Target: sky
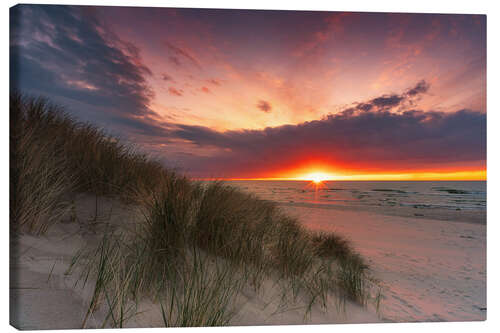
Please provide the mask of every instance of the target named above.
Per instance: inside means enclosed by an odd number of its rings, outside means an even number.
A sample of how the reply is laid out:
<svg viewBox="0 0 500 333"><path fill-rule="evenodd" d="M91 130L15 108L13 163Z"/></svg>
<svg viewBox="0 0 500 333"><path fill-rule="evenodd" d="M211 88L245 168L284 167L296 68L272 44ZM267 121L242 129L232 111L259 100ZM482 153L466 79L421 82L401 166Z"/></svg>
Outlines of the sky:
<svg viewBox="0 0 500 333"><path fill-rule="evenodd" d="M454 179L486 179L486 17L482 15L459 15L204 9L20 5L11 8L10 65L11 88L33 95L47 96L80 120L93 123L125 141L133 143L167 165L196 178L269 179L307 179L312 173L331 179L389 180Z"/></svg>

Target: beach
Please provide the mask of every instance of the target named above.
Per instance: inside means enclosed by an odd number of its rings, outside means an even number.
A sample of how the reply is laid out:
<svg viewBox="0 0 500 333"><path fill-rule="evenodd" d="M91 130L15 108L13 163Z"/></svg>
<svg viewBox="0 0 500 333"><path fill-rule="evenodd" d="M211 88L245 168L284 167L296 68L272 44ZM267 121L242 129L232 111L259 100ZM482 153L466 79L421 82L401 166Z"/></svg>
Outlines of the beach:
<svg viewBox="0 0 500 333"><path fill-rule="evenodd" d="M295 217L310 230L336 233L349 239L357 251L367 259L374 275L382 287L382 295L378 314L382 320L400 322L441 321L473 321L486 319L486 181L326 181L318 184L301 181L232 181L231 184L253 192L264 198L278 202L284 211Z"/></svg>
<svg viewBox="0 0 500 333"><path fill-rule="evenodd" d="M367 259L374 275L383 287L379 314L382 320L401 322L486 320L486 182L453 181L328 181L320 183L293 181L233 181L233 185L252 191L265 198L278 202L284 211L295 217L310 230L336 233L349 239L357 250Z"/></svg>
<svg viewBox="0 0 500 333"><path fill-rule="evenodd" d="M84 287L78 270L69 269L76 254L83 248L96 247L105 231L125 229L133 226L137 210L114 199L98 198L97 220L95 217L95 196L81 194L76 196L75 205L76 220L65 219L51 228L45 236L20 235L11 239L10 281L10 323L18 329L72 329L81 328L92 296L95 281L89 281ZM282 295L276 281L266 279L260 291L256 292L251 288L247 288L240 293L232 305L236 311L229 325L245 326L250 325L263 325L349 323L372 323L384 321L371 303L367 308L349 301L340 307L334 298L328 299L328 310L316 305L307 313L307 301L300 298L289 304L282 302ZM138 312L126 321L123 327L160 327L164 325L158 305L145 300L139 304ZM85 328L100 328L107 315L105 306L92 314L85 323ZM89 225L88 221L98 220L93 225Z"/></svg>
<svg viewBox="0 0 500 333"><path fill-rule="evenodd" d="M449 211L446 220L441 220L419 217L385 215L378 212L348 210L344 208L336 209L284 206L285 210L303 221L307 227L313 230L334 231L349 238L360 253L368 259L375 276L380 280L383 287L380 308L381 317L387 320L401 322L432 321L469 321L486 320L486 225L476 216L471 223L453 221L458 211Z"/></svg>
<svg viewBox="0 0 500 333"><path fill-rule="evenodd" d="M349 239L355 248L368 262L371 272L381 288L381 297L378 309L372 303L365 307L350 302L340 311L332 299L327 312L316 305L306 317L303 308L307 305L300 303L288 306L279 303L279 295L272 280L266 280L261 291L246 290L239 295L234 305L236 312L230 325L258 325L281 324L443 321L486 320L486 225L479 212L470 212L464 216L461 211L449 210L444 218L436 219L447 211L439 211L430 219L431 212L418 213L425 216L414 216L413 208L387 210L363 209L343 206L327 207L319 205L281 203L283 210L303 223L306 228L315 231L334 232ZM22 235L12 240L11 277L11 306L17 311L11 311L11 323L22 329L65 328L79 328L86 313L93 286L90 282L84 289L78 282L78 275L67 271L74 255L83 247L96 246L106 228L126 228L134 224L134 209L114 199L98 198L98 218L95 219L95 196L78 195L76 202L77 221L66 220L52 227L45 236ZM161 314L153 304L142 302L142 313L127 320L126 327L155 327L162 325ZM86 327L98 327L106 314L97 312L86 322ZM461 221L469 215L473 217L470 223ZM84 221L98 220L91 226Z"/></svg>
<svg viewBox="0 0 500 333"><path fill-rule="evenodd" d="M9 186L10 324L19 329L66 329L236 326L481 321L487 320L487 226L487 178L486 13L441 14L433 9L428 13L343 11L314 8L307 9L181 8L19 4L9 8Z"/></svg>

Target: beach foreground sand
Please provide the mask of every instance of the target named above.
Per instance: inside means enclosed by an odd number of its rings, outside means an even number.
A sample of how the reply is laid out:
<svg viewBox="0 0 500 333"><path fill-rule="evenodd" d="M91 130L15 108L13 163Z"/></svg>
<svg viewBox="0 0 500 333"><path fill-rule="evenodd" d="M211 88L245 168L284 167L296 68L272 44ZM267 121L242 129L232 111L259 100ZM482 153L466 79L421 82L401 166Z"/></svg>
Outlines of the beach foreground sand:
<svg viewBox="0 0 500 333"><path fill-rule="evenodd" d="M235 313L231 325L301 324L306 323L368 323L384 321L457 321L486 319L486 224L468 223L385 215L372 212L285 206L285 210L292 215L299 217L306 227L315 230L334 231L349 238L355 247L368 261L382 288L382 296L378 313L373 304L365 308L349 303L340 310L332 299L327 312L315 305L306 317L304 309L306 305L299 300L294 304L280 304L279 293L273 281L266 281L258 294L249 289L241 293L234 304ZM95 196L80 195L76 201L77 221L68 220L51 228L45 236L36 236L23 235L12 240L11 249L11 324L20 329L47 329L80 328L86 313L92 291L92 282L84 288L75 285L79 277L73 272L67 272L74 254L83 247L96 246L104 229L109 227L120 228L133 223L135 212L131 208L111 199L99 198L97 224L89 225L88 221L95 220ZM142 313L129 319L125 327L153 327L162 326L162 318L158 306L144 301L139 308ZM97 312L86 322L86 327L100 327L106 312Z"/></svg>
<svg viewBox="0 0 500 333"><path fill-rule="evenodd" d="M76 270L68 271L73 257L81 248L96 247L105 228L121 228L133 225L135 211L115 200L99 197L98 218L95 220L95 196L80 195L75 202L77 221L68 219L52 227L45 236L22 235L11 240L11 248L10 323L16 327L22 329L64 329L81 328L92 295L93 285L92 280L84 289L78 281L79 275ZM306 313L307 303L301 299L289 304L282 304L281 295L275 281L267 280L261 290L257 293L252 289L245 290L236 298L234 306L235 315L229 324L236 325L302 324L307 323L323 324L328 323L370 323L382 321L373 306L364 307L348 302L339 307L335 299L328 300L328 312L324 311L320 306L314 305L309 313ZM124 327L156 327L163 326L162 315L158 305L145 301L139 305L138 314L132 317L125 323ZM86 321L86 328L100 327L106 315L106 311L98 311Z"/></svg>
<svg viewBox="0 0 500 333"><path fill-rule="evenodd" d="M472 216L471 223L453 221L454 216L464 213L451 211L446 216L440 211L438 216L443 216L443 220L405 216L403 211L396 217L393 212L387 215L374 212L302 207L284 206L285 210L291 214L300 218L307 227L314 230L334 231L349 238L360 253L368 259L376 277L380 280L383 287L380 314L385 320L401 322L426 321L473 321L486 319L486 222L478 217L484 215L468 212L466 216ZM467 220L463 217L457 220Z"/></svg>

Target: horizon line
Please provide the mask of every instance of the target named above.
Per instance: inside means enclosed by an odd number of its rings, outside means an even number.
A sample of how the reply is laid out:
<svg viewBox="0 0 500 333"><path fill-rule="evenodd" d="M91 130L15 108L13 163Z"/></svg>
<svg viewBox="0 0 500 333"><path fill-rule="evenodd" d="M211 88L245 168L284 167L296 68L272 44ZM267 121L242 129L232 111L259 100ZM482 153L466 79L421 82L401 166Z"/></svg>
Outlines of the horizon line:
<svg viewBox="0 0 500 333"><path fill-rule="evenodd" d="M233 178L211 177L190 177L194 180L201 181L218 181L216 180L225 181L292 181L309 182L313 182L313 179L291 178ZM376 179L378 178L370 179L327 179L320 181L323 182L346 181L395 181L393 182L400 181L487 181L486 178L457 179L440 179L436 178L414 179Z"/></svg>

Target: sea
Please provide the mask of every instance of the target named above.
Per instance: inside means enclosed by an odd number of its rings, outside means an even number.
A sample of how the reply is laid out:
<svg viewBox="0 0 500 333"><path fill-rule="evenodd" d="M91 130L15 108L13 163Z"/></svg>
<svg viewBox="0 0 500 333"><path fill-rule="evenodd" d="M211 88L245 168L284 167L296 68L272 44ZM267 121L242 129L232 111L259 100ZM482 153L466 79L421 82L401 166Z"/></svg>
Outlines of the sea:
<svg viewBox="0 0 500 333"><path fill-rule="evenodd" d="M486 210L486 181L324 181L318 184L310 181L274 180L236 180L226 182L247 191L252 192L261 198L287 204L307 204L327 206L372 207L402 207L425 208L437 208L455 210Z"/></svg>

